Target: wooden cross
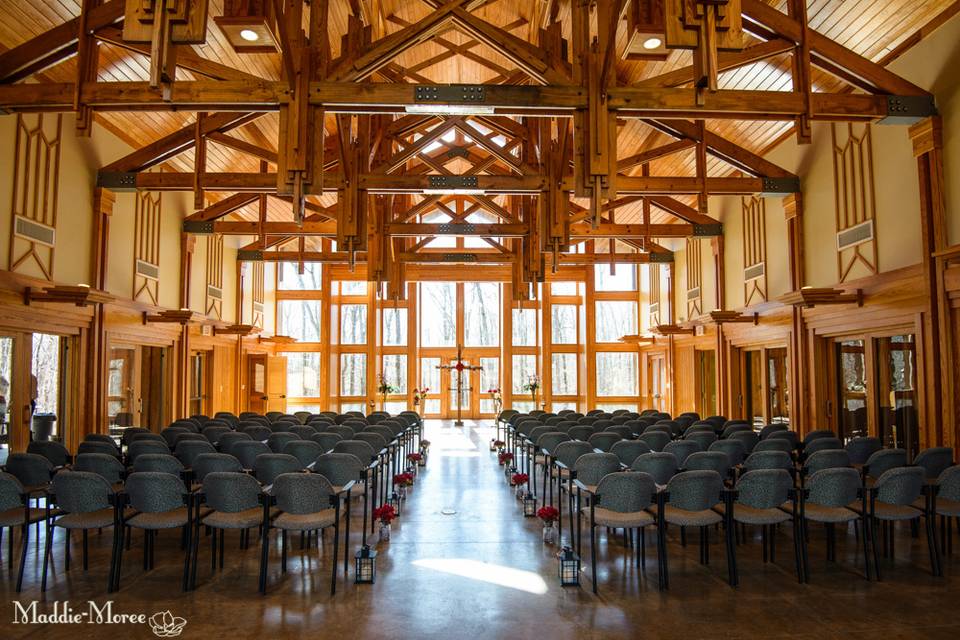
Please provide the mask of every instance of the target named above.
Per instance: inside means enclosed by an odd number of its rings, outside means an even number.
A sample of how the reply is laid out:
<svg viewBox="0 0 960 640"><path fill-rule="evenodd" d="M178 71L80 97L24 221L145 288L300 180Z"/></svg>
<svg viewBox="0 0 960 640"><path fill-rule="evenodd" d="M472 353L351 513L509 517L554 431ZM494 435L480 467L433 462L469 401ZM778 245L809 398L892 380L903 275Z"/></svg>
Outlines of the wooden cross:
<svg viewBox="0 0 960 640"><path fill-rule="evenodd" d="M455 422L455 426L463 426L462 415L463 374L464 371L481 371L482 367L475 365L468 365L463 363L462 358L462 345L458 345L456 363L445 365L440 365L436 368L444 370L455 370L457 373L457 418Z"/></svg>

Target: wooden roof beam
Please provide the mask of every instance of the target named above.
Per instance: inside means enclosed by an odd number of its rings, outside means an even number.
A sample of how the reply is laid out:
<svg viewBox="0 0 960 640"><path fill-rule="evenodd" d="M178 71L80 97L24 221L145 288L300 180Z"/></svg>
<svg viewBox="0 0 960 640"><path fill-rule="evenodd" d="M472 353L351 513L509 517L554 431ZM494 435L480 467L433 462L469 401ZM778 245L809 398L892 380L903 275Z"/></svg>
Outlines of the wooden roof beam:
<svg viewBox="0 0 960 640"><path fill-rule="evenodd" d="M759 62L768 58L793 51L795 44L781 37L744 48L738 52L719 52L718 57L718 69L721 73ZM694 82L694 71L693 66L689 65L637 82L632 86L645 87L678 87Z"/></svg>
<svg viewBox="0 0 960 640"><path fill-rule="evenodd" d="M238 193L226 197L213 204L210 205L205 208L187 216L183 220L194 222L216 220L255 202L260 198L260 194Z"/></svg>

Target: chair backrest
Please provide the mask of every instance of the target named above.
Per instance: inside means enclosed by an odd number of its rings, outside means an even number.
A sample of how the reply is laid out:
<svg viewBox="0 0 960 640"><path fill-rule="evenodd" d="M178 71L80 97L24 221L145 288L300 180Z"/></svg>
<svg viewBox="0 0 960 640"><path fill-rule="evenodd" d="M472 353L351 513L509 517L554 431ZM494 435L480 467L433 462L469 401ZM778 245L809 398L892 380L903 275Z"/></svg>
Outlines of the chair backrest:
<svg viewBox="0 0 960 640"><path fill-rule="evenodd" d="M51 491L55 496L55 502L58 507L68 513L89 513L112 508L109 498L114 492L110 483L97 473L82 471L75 471L65 470L54 477L51 486Z"/></svg>
<svg viewBox="0 0 960 640"><path fill-rule="evenodd" d="M832 438L837 436L832 430L826 429L821 429L812 431L806 434L802 441L806 445L817 439L824 438Z"/></svg>
<svg viewBox="0 0 960 640"><path fill-rule="evenodd" d="M129 445L133 437L139 434L148 434L155 435L148 429L141 427L126 427L121 434L121 441L123 446Z"/></svg>
<svg viewBox="0 0 960 640"><path fill-rule="evenodd" d="M254 462L253 472L258 482L265 485L272 484L275 478L282 473L292 473L304 471L304 467L298 459L292 455L280 453L265 453L257 456Z"/></svg>
<svg viewBox="0 0 960 640"><path fill-rule="evenodd" d="M813 440L804 446L803 450L803 454L806 458L817 452L828 450L844 449L844 446L840 439L832 436L830 437L820 437Z"/></svg>
<svg viewBox="0 0 960 640"><path fill-rule="evenodd" d="M669 495L668 503L673 507L687 511L703 511L711 508L720 502L720 495L723 488L723 480L718 472L706 470L698 471L685 471L678 473L671 478L667 485L666 490Z"/></svg>
<svg viewBox="0 0 960 640"><path fill-rule="evenodd" d="M620 440L611 447L610 452L617 456L622 464L629 467L637 457L651 451L649 445L645 442L638 440Z"/></svg>
<svg viewBox="0 0 960 640"><path fill-rule="evenodd" d="M816 452L812 455L806 458L803 464L803 470L809 476L821 470L825 469L851 466L849 455L844 449L827 449Z"/></svg>
<svg viewBox="0 0 960 640"><path fill-rule="evenodd" d="M352 440L355 434L355 430L349 426L339 425L326 428L325 432L338 434L342 439L347 440Z"/></svg>
<svg viewBox="0 0 960 640"><path fill-rule="evenodd" d="M708 416L709 417L704 418L704 421L709 422L713 425L715 430L720 432L727 421L727 417L718 415Z"/></svg>
<svg viewBox="0 0 960 640"><path fill-rule="evenodd" d="M300 439L298 435L294 433L286 431L272 433L268 438L267 445L275 454L281 452L287 443Z"/></svg>
<svg viewBox="0 0 960 640"><path fill-rule="evenodd" d="M627 426L621 425L613 425L606 428L602 433L612 433L617 435L621 439L629 439L633 437L633 432L631 428Z"/></svg>
<svg viewBox="0 0 960 640"><path fill-rule="evenodd" d="M596 415L586 415L576 420L579 425L586 425L588 426L593 424L599 419Z"/></svg>
<svg viewBox="0 0 960 640"><path fill-rule="evenodd" d="M615 454L609 453L588 453L579 457L574 465L573 469L576 473L576 477L583 483L587 485L597 485L603 477L608 474L616 472L620 470L620 460Z"/></svg>
<svg viewBox="0 0 960 640"><path fill-rule="evenodd" d="M321 475L328 479L335 486L343 486L351 481L357 481L360 477L367 465L361 462L353 454L337 453L328 453L318 456L314 463L313 473Z"/></svg>
<svg viewBox="0 0 960 640"><path fill-rule="evenodd" d="M806 487L809 493L805 500L819 505L831 507L844 507L856 501L861 485L861 479L859 473L853 468L834 467L820 470L809 477L806 483Z"/></svg>
<svg viewBox="0 0 960 640"><path fill-rule="evenodd" d="M202 428L211 418L203 414L195 414L190 416L190 419L196 422Z"/></svg>
<svg viewBox="0 0 960 640"><path fill-rule="evenodd" d="M654 478L647 473L627 472L614 472L606 475L601 479L596 489L596 494L599 498L598 504L601 508L620 513L636 513L648 508L651 504L656 487Z"/></svg>
<svg viewBox="0 0 960 640"><path fill-rule="evenodd" d="M744 460L746 456L746 451L741 441L729 439L730 440L719 440L709 445L706 451L713 452L722 452L727 455L729 463L731 467L740 465Z"/></svg>
<svg viewBox="0 0 960 640"><path fill-rule="evenodd" d="M496 419L501 422L508 422L515 416L519 414L519 412L515 410L511 409L501 410Z"/></svg>
<svg viewBox="0 0 960 640"><path fill-rule="evenodd" d="M571 440L570 436L565 433L557 431L548 431L538 436L538 437L535 443L538 448L546 450L552 454L560 443L569 441Z"/></svg>
<svg viewBox="0 0 960 640"><path fill-rule="evenodd" d="M182 428L188 431L198 433L200 432L200 423L193 419L180 419L171 423L168 427L178 428Z"/></svg>
<svg viewBox="0 0 960 640"><path fill-rule="evenodd" d="M657 452L655 451L638 456L631 465L631 470L647 473L652 476L657 484L662 486L667 484L672 477L677 473L679 465L675 455L667 452Z"/></svg>
<svg viewBox="0 0 960 640"><path fill-rule="evenodd" d="M694 440L678 440L667 443L664 447L663 451L672 453L677 457L678 463L681 468L684 466L686 458L691 454L702 450L700 443Z"/></svg>
<svg viewBox="0 0 960 640"><path fill-rule="evenodd" d="M700 449L704 451L708 449L710 445L718 441L717 434L710 432L698 432L687 435L683 438L686 440L690 440L696 442L700 447Z"/></svg>
<svg viewBox="0 0 960 640"><path fill-rule="evenodd" d="M953 465L953 449L949 447L933 447L922 451L917 455L913 464L924 469L926 478L931 480L940 476L945 470Z"/></svg>
<svg viewBox="0 0 960 640"><path fill-rule="evenodd" d="M78 471L94 473L102 477L111 485L117 484L122 480L125 470L125 468L115 456L109 454L99 453L80 453L77 457L73 465L73 470Z"/></svg>
<svg viewBox="0 0 960 640"><path fill-rule="evenodd" d="M232 454L239 460L244 469L253 469L255 460L257 456L262 454L271 453L270 448L265 444L255 440L249 441L240 441L234 444L231 450Z"/></svg>
<svg viewBox="0 0 960 640"><path fill-rule="evenodd" d="M739 431L732 433L727 440L734 440L740 442L746 453L752 452L759 442L759 436L751 430L752 431Z"/></svg>
<svg viewBox="0 0 960 640"><path fill-rule="evenodd" d="M192 468L192 474L195 481L203 482L207 475L211 473L226 472L239 473L244 470L238 459L230 454L220 453L204 453L197 456L194 460Z"/></svg>
<svg viewBox="0 0 960 640"><path fill-rule="evenodd" d="M318 444L324 452L332 451L336 444L342 440L342 439L339 435L331 433L321 432L323 433L318 433L311 437L311 440Z"/></svg>
<svg viewBox="0 0 960 640"><path fill-rule="evenodd" d="M153 472L135 472L126 479L125 492L129 499L129 504L136 510L148 513L163 513L185 506L185 496L187 489L180 478L167 473Z"/></svg>
<svg viewBox="0 0 960 640"><path fill-rule="evenodd" d="M170 454L149 453L138 456L132 466L134 472L156 472L167 473L179 477L184 470L184 465L176 458Z"/></svg>
<svg viewBox="0 0 960 640"><path fill-rule="evenodd" d="M47 485L50 481L54 471L54 466L47 458L38 454L28 453L14 453L9 455L6 464L6 471L12 474L27 488Z"/></svg>
<svg viewBox="0 0 960 640"><path fill-rule="evenodd" d="M305 515L319 512L332 508L331 500L334 495L334 482L320 474L292 473L286 473L278 476L273 483L272 494L275 498L277 507L283 512L298 515Z"/></svg>
<svg viewBox="0 0 960 640"><path fill-rule="evenodd" d="M265 416L271 423L274 422L285 414L279 411L270 411L265 413Z"/></svg>
<svg viewBox="0 0 960 640"><path fill-rule="evenodd" d="M562 463L572 469L580 456L593 452L593 447L586 442L575 440L558 443L551 453L554 459Z"/></svg>
<svg viewBox="0 0 960 640"><path fill-rule="evenodd" d="M567 434L573 439L585 442L594 434L592 426L588 425L579 425L568 429Z"/></svg>
<svg viewBox="0 0 960 640"><path fill-rule="evenodd" d="M660 431L653 431L649 428L640 435L638 439L644 442L650 447L652 451L657 452L663 451L666 445L671 442L671 436L667 433Z"/></svg>
<svg viewBox="0 0 960 640"><path fill-rule="evenodd" d="M218 447L222 453L231 454L233 447L237 442L244 441L253 441L253 439L248 433L238 432L233 432L220 436L218 443Z"/></svg>
<svg viewBox="0 0 960 640"><path fill-rule="evenodd" d="M363 441L370 445L372 449L377 453L387 447L388 442L381 434L370 432L362 432L356 434L354 437L355 440Z"/></svg>
<svg viewBox="0 0 960 640"><path fill-rule="evenodd" d="M612 425L621 425L630 420L632 418L625 413L621 413L613 416L610 419Z"/></svg>
<svg viewBox="0 0 960 640"><path fill-rule="evenodd" d="M851 465L861 465L865 463L871 455L882 448L882 444L879 438L873 437L855 437L846 443L844 447L850 456Z"/></svg>
<svg viewBox="0 0 960 640"><path fill-rule="evenodd" d="M373 447L368 443L361 440L350 439L339 442L335 445L333 451L336 453L344 453L353 455L366 466L370 464L376 453Z"/></svg>
<svg viewBox="0 0 960 640"><path fill-rule="evenodd" d="M215 446L218 442L220 437L228 433L233 433L231 428L224 426L209 426L209 424L203 428L202 435Z"/></svg>
<svg viewBox="0 0 960 640"><path fill-rule="evenodd" d="M205 504L216 511L227 513L236 513L259 507L259 496L261 492L261 487L257 480L248 474L234 471L211 471L205 475L202 481L202 489Z"/></svg>
<svg viewBox="0 0 960 640"><path fill-rule="evenodd" d="M759 436L762 441L768 438L770 434L779 431L785 431L789 429L788 425L783 423L774 423L764 426L760 431Z"/></svg>
<svg viewBox="0 0 960 640"><path fill-rule="evenodd" d="M878 477L874 486L877 501L888 504L904 506L911 505L920 498L924 487L925 477L924 468L911 466L909 467L899 467L888 469Z"/></svg>
<svg viewBox="0 0 960 640"><path fill-rule="evenodd" d="M712 470L718 472L723 478L728 475L731 467L728 455L721 451L699 451L688 456L683 466L684 470Z"/></svg>
<svg viewBox="0 0 960 640"><path fill-rule="evenodd" d="M739 423L728 423L724 428L721 434L720 438L727 438L734 433L741 432L752 432L753 428L749 424Z"/></svg>
<svg viewBox="0 0 960 640"><path fill-rule="evenodd" d="M188 440L186 441L180 441L175 448L174 455L188 468L192 467L194 459L202 453L216 453L216 449L207 440Z"/></svg>
<svg viewBox="0 0 960 640"><path fill-rule="evenodd" d="M26 493L25 489L21 482L12 474L5 472L0 472L0 512L16 509L22 509Z"/></svg>
<svg viewBox="0 0 960 640"><path fill-rule="evenodd" d="M614 444L621 440L621 438L617 433L601 432L590 436L587 441L595 449L599 449L600 451L609 452Z"/></svg>
<svg viewBox="0 0 960 640"><path fill-rule="evenodd" d="M864 472L868 475L874 478L878 478L888 470L907 465L907 455L905 449L883 449L876 452L870 456L864 465Z"/></svg>
<svg viewBox="0 0 960 640"><path fill-rule="evenodd" d="M56 467L66 466L70 459L69 451L59 442L51 441L34 441L29 443L27 447L27 453L40 455L46 458Z"/></svg>
<svg viewBox="0 0 960 640"><path fill-rule="evenodd" d="M759 441L754 448L752 453L763 452L769 452L773 451L782 452L789 454L794 451L794 446L788 439L768 437L770 438Z"/></svg>
<svg viewBox="0 0 960 640"><path fill-rule="evenodd" d="M77 451L78 455L89 454L102 454L111 456L115 458L120 458L120 451L112 444L101 441L90 440L79 443Z"/></svg>
<svg viewBox="0 0 960 640"><path fill-rule="evenodd" d="M716 432L711 423L701 422L690 425L684 429L683 436L685 437L697 433L710 433L716 435Z"/></svg>
<svg viewBox="0 0 960 640"><path fill-rule="evenodd" d="M262 425L242 427L241 432L250 436L253 440L263 442L267 440L273 432L270 428Z"/></svg>
<svg viewBox="0 0 960 640"><path fill-rule="evenodd" d="M937 479L937 498L958 502L960 502L960 465L953 465L942 472Z"/></svg>
<svg viewBox="0 0 960 640"><path fill-rule="evenodd" d="M313 434L317 433L317 429L312 426L306 425L298 425L290 428L290 432L296 434L300 440L309 440Z"/></svg>
<svg viewBox="0 0 960 640"><path fill-rule="evenodd" d="M757 509L772 509L783 505L788 499L793 483L791 476L785 469L758 469L747 472L741 476L736 485L738 493L737 502Z"/></svg>
<svg viewBox="0 0 960 640"><path fill-rule="evenodd" d="M298 419L301 424L305 424L312 415L312 413L308 411L296 411L293 415Z"/></svg>
<svg viewBox="0 0 960 640"><path fill-rule="evenodd" d="M772 450L770 451L760 451L756 450L744 460L742 467L746 471L772 469L781 469L789 471L794 468L794 462L788 452Z"/></svg>
<svg viewBox="0 0 960 640"><path fill-rule="evenodd" d="M317 457L323 454L326 450L319 444L312 440L296 440L287 443L283 449L282 453L293 456L298 460L302 468L305 468L316 460Z"/></svg>
<svg viewBox="0 0 960 640"><path fill-rule="evenodd" d="M797 432L790 430L778 430L768 434L767 439L784 439L791 443L792 449L796 449L799 442L799 436Z"/></svg>
<svg viewBox="0 0 960 640"><path fill-rule="evenodd" d="M202 435L202 434L190 432L180 432L175 435L173 449L175 450L177 445L182 442L190 441L210 443L209 439Z"/></svg>

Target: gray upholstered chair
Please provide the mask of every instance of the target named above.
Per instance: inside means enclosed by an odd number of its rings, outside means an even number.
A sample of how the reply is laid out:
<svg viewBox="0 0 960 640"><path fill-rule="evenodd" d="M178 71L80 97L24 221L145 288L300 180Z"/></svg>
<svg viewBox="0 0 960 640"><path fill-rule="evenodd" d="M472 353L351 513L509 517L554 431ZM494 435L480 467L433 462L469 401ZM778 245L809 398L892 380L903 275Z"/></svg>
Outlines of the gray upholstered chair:
<svg viewBox="0 0 960 640"><path fill-rule="evenodd" d="M568 429L567 433L572 439L587 442L594 433L592 426L588 425L582 425L582 424Z"/></svg>
<svg viewBox="0 0 960 640"><path fill-rule="evenodd" d="M660 487L666 486L670 479L678 472L679 466L677 458L674 454L667 452L653 452L639 455L633 462L629 468L633 471L648 473Z"/></svg>
<svg viewBox="0 0 960 640"><path fill-rule="evenodd" d="M801 469L801 485L805 482L807 478L824 469L851 467L848 451L842 449L833 449L821 450L806 458Z"/></svg>
<svg viewBox="0 0 960 640"><path fill-rule="evenodd" d="M103 478L108 482L115 491L120 489L122 481L126 473L126 469L117 458L112 455L101 453L81 453L77 457L72 467L75 471L95 473Z"/></svg>
<svg viewBox="0 0 960 640"><path fill-rule="evenodd" d="M309 440L316 432L317 434L317 429L312 426L306 425L298 425L290 428L290 432L295 434L302 440Z"/></svg>
<svg viewBox="0 0 960 640"><path fill-rule="evenodd" d="M829 429L822 429L816 430L810 432L805 435L802 441L805 446L817 439L824 438L831 438L836 437L835 433Z"/></svg>
<svg viewBox="0 0 960 640"><path fill-rule="evenodd" d="M284 473L295 473L304 471L304 467L297 458L291 455L280 453L265 453L257 456L254 462L253 470L255 478L264 486L272 484L277 476Z"/></svg>
<svg viewBox="0 0 960 640"><path fill-rule="evenodd" d="M149 454L159 454L170 455L171 451L165 442L160 442L153 440L138 440L131 442L127 449L127 460L128 464L134 464L140 455Z"/></svg>
<svg viewBox="0 0 960 640"><path fill-rule="evenodd" d="M182 580L182 590L189 590L189 584L193 526L192 496L181 479L167 473L151 472L136 472L127 477L123 503L131 508L130 513L122 507L119 512L120 535L114 536L114 550L115 566L113 574L113 591L119 590L123 550L121 542L122 534L126 527L144 530L144 566L148 570L154 567L155 534L161 530L185 528L184 570Z"/></svg>
<svg viewBox="0 0 960 640"><path fill-rule="evenodd" d="M262 523L263 527L259 583L261 594L266 592L267 575L271 528L281 530L282 570L286 571L287 531L314 531L334 527L333 555L329 557L331 564L331 595L335 594L339 551L342 495L349 493L352 486L349 482L337 490L329 479L320 474L288 473L277 477L263 508ZM344 563L347 568L349 546L349 533L346 533L344 548ZM349 527L350 509L350 500L346 499L346 509L344 517ZM275 506L278 513L273 519L269 515L269 506Z"/></svg>
<svg viewBox="0 0 960 640"><path fill-rule="evenodd" d="M784 438L777 438L769 437L769 438L761 440L756 444L751 453L762 452L777 451L787 453L789 456L793 452L795 448L789 440Z"/></svg>
<svg viewBox="0 0 960 640"><path fill-rule="evenodd" d="M615 443L621 440L621 438L617 433L603 432L596 433L589 437L587 441L594 449L604 452L609 452Z"/></svg>
<svg viewBox="0 0 960 640"><path fill-rule="evenodd" d="M730 467L737 467L741 465L746 457L746 451L743 445L739 440L733 439L727 439L714 442L705 450L711 452L722 452L727 455L729 461Z"/></svg>
<svg viewBox="0 0 960 640"><path fill-rule="evenodd" d="M700 444L694 440L679 440L671 442L664 446L663 451L673 453L677 458L679 466L683 468L686 458L693 453L703 450Z"/></svg>
<svg viewBox="0 0 960 640"><path fill-rule="evenodd" d="M932 482L936 479L948 468L954 464L953 455L953 449L950 447L933 447L921 451L915 458L913 464L924 469L925 477L928 483Z"/></svg>
<svg viewBox="0 0 960 640"><path fill-rule="evenodd" d="M218 472L242 472L243 468L238 459L231 455L223 453L205 453L199 455L194 461L192 469L192 481L200 486L203 482L208 474Z"/></svg>
<svg viewBox="0 0 960 640"><path fill-rule="evenodd" d="M739 442L743 446L746 453L747 454L751 453L759 443L760 441L758 434L751 430L749 431L737 431L731 434L726 440Z"/></svg>
<svg viewBox="0 0 960 640"><path fill-rule="evenodd" d="M118 456L120 453L120 448L118 445L116 440L110 435L99 433L87 433L84 438L84 442L100 442L111 445L116 449Z"/></svg>
<svg viewBox="0 0 960 640"><path fill-rule="evenodd" d="M782 423L773 423L765 426L760 430L759 434L760 440L765 440L773 433L779 431L785 431L789 429L789 425Z"/></svg>
<svg viewBox="0 0 960 640"><path fill-rule="evenodd" d="M800 508L801 526L797 527L802 537L803 572L805 582L809 582L810 576L809 559L807 549L808 544L805 521L823 523L826 529L827 561L836 561L835 545L836 525L860 521L863 534L861 537L866 579L870 580L870 566L868 554L868 528L866 514L866 494L861 486L861 478L856 470L848 466L827 468L815 472L807 479L805 488L800 492Z"/></svg>
<svg viewBox="0 0 960 640"><path fill-rule="evenodd" d="M731 469L729 458L726 453L719 451L699 451L688 456L683 466L685 471L700 470L710 470L715 471L720 474L722 478L726 479L730 475Z"/></svg>
<svg viewBox="0 0 960 640"><path fill-rule="evenodd" d="M205 453L216 453L216 450L212 444L205 440L188 440L178 442L174 454L184 465L187 469L191 468L196 457Z"/></svg>
<svg viewBox="0 0 960 640"><path fill-rule="evenodd" d="M753 428L749 424L741 423L728 423L724 428L720 435L720 438L725 439L730 437L733 433L742 432L753 432Z"/></svg>
<svg viewBox="0 0 960 640"><path fill-rule="evenodd" d="M81 471L63 471L53 478L47 502L46 520L47 524L41 585L41 591L46 591L48 567L52 550L55 528L62 527L66 533L64 548L64 571L70 571L70 532L76 530L82 531L83 547L82 563L84 572L88 567L88 530L114 526L116 514L117 495L110 483L97 473ZM112 584L112 571L107 584ZM50 509L55 503L56 511Z"/></svg>
<svg viewBox="0 0 960 640"><path fill-rule="evenodd" d="M8 565L11 572L13 568L13 551L14 529L18 527L21 531L21 553L16 588L17 593L21 592L26 557L29 545L29 529L31 524L41 522L45 516L45 512L39 509L33 509L29 507L29 493L20 481L12 474L5 472L0 472L0 529L8 527Z"/></svg>
<svg viewBox="0 0 960 640"><path fill-rule="evenodd" d="M197 516L198 529L200 524L211 528L211 571L215 570L219 559L219 567L223 569L224 553L224 538L227 530L240 530L241 549L246 549L249 545L249 529L262 525L261 488L257 480L248 474L237 471L212 471L204 475L201 489L196 498L198 507L202 504L208 510L204 516ZM197 567L197 550L199 539L199 529L193 535L191 587L195 587Z"/></svg>
<svg viewBox="0 0 960 640"><path fill-rule="evenodd" d="M282 453L293 456L298 460L303 469L310 468L318 456L322 455L325 451L321 445L312 440L295 440L286 444Z"/></svg>
<svg viewBox="0 0 960 640"><path fill-rule="evenodd" d="M137 457L132 466L133 472L154 472L167 473L175 476L179 478L183 476L185 471L185 467L177 458L170 454L156 453L146 453Z"/></svg>
<svg viewBox="0 0 960 640"><path fill-rule="evenodd" d="M194 433L191 431L182 427L169 427L164 429L160 433L160 435L168 446L172 449L175 445L179 436Z"/></svg>
<svg viewBox="0 0 960 640"><path fill-rule="evenodd" d="M628 440L634 437L633 431L630 427L623 424L618 425L616 423L615 425L608 427L603 431L606 433L613 433L619 436L620 439L624 440Z"/></svg>
<svg viewBox="0 0 960 640"><path fill-rule="evenodd" d="M944 470L937 479L932 495L931 509L933 513L941 516L943 537L941 541L941 550L943 554L952 553L953 537L950 518L960 519L960 465L954 465Z"/></svg>
<svg viewBox="0 0 960 640"><path fill-rule="evenodd" d="M217 447L221 453L233 455L232 449L235 444L240 441L252 441L253 439L248 433L238 432L231 432L220 436L217 443Z"/></svg>
<svg viewBox="0 0 960 640"><path fill-rule="evenodd" d="M270 448L262 442L255 440L250 441L240 441L235 443L231 449L232 454L239 460L244 469L252 470L257 456L271 452Z"/></svg>
<svg viewBox="0 0 960 640"><path fill-rule="evenodd" d="M665 446L672 441L670 434L663 431L655 430L651 427L643 431L637 439L648 444L652 451L657 452L663 451Z"/></svg>
<svg viewBox="0 0 960 640"><path fill-rule="evenodd" d="M905 449L882 449L871 455L863 465L861 469L864 486L869 486L884 473L891 469L906 466L908 462Z"/></svg>
<svg viewBox="0 0 960 640"><path fill-rule="evenodd" d="M40 455L48 459L55 468L64 467L72 462L72 458L64 445L56 441L48 440L50 441L33 441L28 444L26 453Z"/></svg>
<svg viewBox="0 0 960 640"><path fill-rule="evenodd" d="M234 432L229 427L213 425L215 426L205 426L201 433L210 443L215 445L219 442L219 438L225 434Z"/></svg>
<svg viewBox="0 0 960 640"><path fill-rule="evenodd" d="M119 460L121 454L119 450L114 444L105 442L98 440L87 440L78 444L77 455L90 454L102 454L111 456Z"/></svg>
<svg viewBox="0 0 960 640"><path fill-rule="evenodd" d="M591 488L576 480L580 495L589 497L589 506L580 508L578 517L589 515L592 585L593 593L597 594L596 527L621 528L632 532L635 528L639 533L636 545L636 566L645 568L645 528L649 525L654 524L655 520L648 510L652 503L652 497L656 490L654 479L649 474L630 472L615 472L604 475L597 485Z"/></svg>
<svg viewBox="0 0 960 640"><path fill-rule="evenodd" d="M343 439L338 435L333 433L322 432L315 435L310 439L320 445L324 452L332 451L336 444Z"/></svg>
<svg viewBox="0 0 960 640"><path fill-rule="evenodd" d="M742 467L743 471L747 472L755 470L781 469L793 474L795 468L792 457L787 452L774 450L770 451L755 451L744 460Z"/></svg>
<svg viewBox="0 0 960 640"><path fill-rule="evenodd" d="M828 450L843 450L844 446L840 439L832 436L822 436L805 443L803 450L803 458L806 459L818 452Z"/></svg>
<svg viewBox="0 0 960 640"><path fill-rule="evenodd" d="M355 430L349 426L345 426L341 424L327 428L325 432L338 434L342 439L347 440L352 440L355 434Z"/></svg>
<svg viewBox="0 0 960 640"><path fill-rule="evenodd" d="M791 450L797 450L799 443L799 436L797 432L790 430L776 430L770 433L769 433L766 439L784 439L790 442L791 446Z"/></svg>
<svg viewBox="0 0 960 640"><path fill-rule="evenodd" d="M882 444L879 438L873 437L857 437L850 440L844 447L850 456L850 462L853 466L858 467L866 463L870 456L883 448Z"/></svg>
<svg viewBox="0 0 960 640"><path fill-rule="evenodd" d="M714 432L696 432L684 436L684 440L696 442L699 446L701 451L706 451L713 444L719 440Z"/></svg>
<svg viewBox="0 0 960 640"><path fill-rule="evenodd" d="M295 433L287 431L276 431L267 438L267 446L275 453L280 453L287 443L300 439Z"/></svg>
<svg viewBox="0 0 960 640"><path fill-rule="evenodd" d="M785 469L758 469L745 472L738 480L734 491L725 502L723 510L730 510L728 515L732 522L761 527L762 557L764 563L775 560L775 544L778 525L784 522L794 521L793 533L795 560L795 568L799 582L803 583L801 541L801 536L798 530L799 516L797 495L791 475ZM736 543L730 549L734 570L734 585L738 584L739 580L736 559Z"/></svg>
<svg viewBox="0 0 960 640"><path fill-rule="evenodd" d="M735 586L735 573L732 554L733 540L733 528L715 508L720 504L724 488L722 477L714 471L684 471L672 477L664 490L657 494L658 537L659 548L662 560L662 588L669 588L668 557L665 532L666 525L675 525L682 528L691 527L700 527L700 564L709 564L709 533L711 526L724 522L726 542L728 573L728 580L731 586Z"/></svg>
<svg viewBox="0 0 960 640"><path fill-rule="evenodd" d="M253 440L265 443L273 432L270 428L262 425L258 425L256 426L250 426L242 428L241 432L250 436Z"/></svg>
<svg viewBox="0 0 960 640"><path fill-rule="evenodd" d="M635 440L620 440L612 446L610 452L618 456L622 465L628 469L636 458L651 451L649 445L643 441Z"/></svg>

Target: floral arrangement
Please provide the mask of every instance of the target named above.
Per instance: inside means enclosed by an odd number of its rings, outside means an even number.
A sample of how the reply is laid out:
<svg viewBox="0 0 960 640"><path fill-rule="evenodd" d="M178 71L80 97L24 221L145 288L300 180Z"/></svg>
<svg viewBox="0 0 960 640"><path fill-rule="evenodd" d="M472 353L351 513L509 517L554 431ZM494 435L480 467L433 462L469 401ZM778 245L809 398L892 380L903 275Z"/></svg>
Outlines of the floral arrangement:
<svg viewBox="0 0 960 640"><path fill-rule="evenodd" d="M407 454L407 460L412 463L419 463L423 458L423 454L418 452L417 452Z"/></svg>
<svg viewBox="0 0 960 640"><path fill-rule="evenodd" d="M528 474L522 473L516 473L512 475L510 482L512 486L521 486L527 483L529 478Z"/></svg>
<svg viewBox="0 0 960 640"><path fill-rule="evenodd" d="M527 382L523 385L522 390L530 393L535 405L537 393L541 386L541 382L537 375L532 375L528 377Z"/></svg>
<svg viewBox="0 0 960 640"><path fill-rule="evenodd" d="M373 514L374 519L378 519L383 525L389 525L396 516L396 510L391 504L384 504L379 507L374 509Z"/></svg>
<svg viewBox="0 0 960 640"><path fill-rule="evenodd" d="M419 406L425 398L430 388L424 387L422 388L415 388L413 391L413 400L414 406Z"/></svg>
<svg viewBox="0 0 960 640"><path fill-rule="evenodd" d="M428 450L431 444L432 443L428 440L421 440L419 446L420 450Z"/></svg>
<svg viewBox="0 0 960 640"><path fill-rule="evenodd" d="M555 507L548 505L540 508L537 512L537 517L543 521L545 525L550 525L559 518L559 511Z"/></svg>
<svg viewBox="0 0 960 640"><path fill-rule="evenodd" d="M498 454L498 460L500 465L504 465L513 461L513 453L509 452L503 452L503 451Z"/></svg>
<svg viewBox="0 0 960 640"><path fill-rule="evenodd" d="M412 486L414 482L414 475L407 473L399 473L394 475L393 479L394 485L405 486Z"/></svg>
<svg viewBox="0 0 960 640"><path fill-rule="evenodd" d="M501 389L499 387L495 388L487 389L487 393L490 394L492 399L494 403L494 413L499 415L503 402Z"/></svg>
<svg viewBox="0 0 960 640"><path fill-rule="evenodd" d="M378 377L378 386L377 390L380 395L385 396L398 391L397 387L390 384L386 379L385 375L381 373Z"/></svg>
<svg viewBox="0 0 960 640"><path fill-rule="evenodd" d="M505 441L497 439L499 440L493 440L493 446L498 449L502 449L505 445Z"/></svg>

